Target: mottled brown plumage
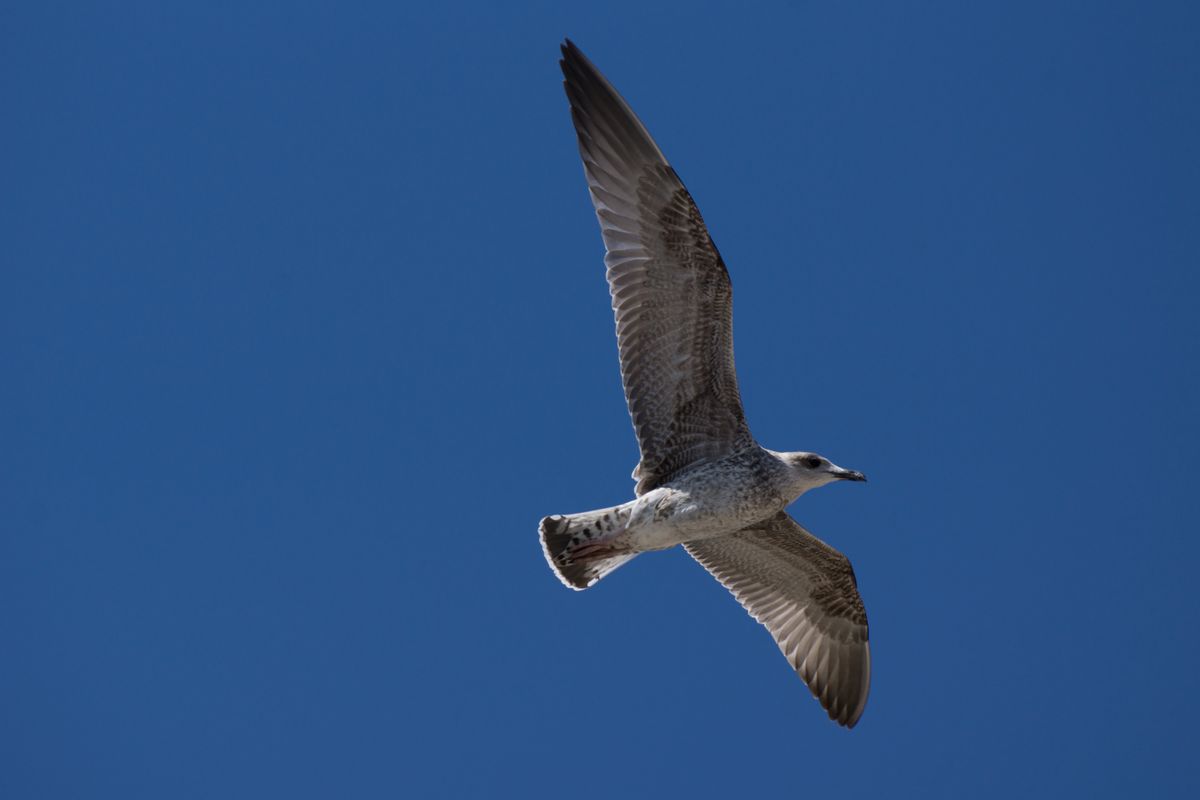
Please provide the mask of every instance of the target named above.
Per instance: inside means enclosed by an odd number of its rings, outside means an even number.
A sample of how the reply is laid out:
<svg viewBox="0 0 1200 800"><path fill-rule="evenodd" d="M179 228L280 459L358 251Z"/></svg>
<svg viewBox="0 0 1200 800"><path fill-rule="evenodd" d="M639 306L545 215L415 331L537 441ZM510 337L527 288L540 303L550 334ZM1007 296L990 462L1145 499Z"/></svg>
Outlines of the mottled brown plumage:
<svg viewBox="0 0 1200 800"><path fill-rule="evenodd" d="M639 495L668 481L689 464L728 453L753 442L744 419L734 365L732 339L732 288L725 266L689 193L640 122L603 76L571 43L565 44L562 65L585 170L607 252L605 260L616 323L620 362L626 397L641 452L636 491Z"/></svg>
<svg viewBox="0 0 1200 800"><path fill-rule="evenodd" d="M623 386L640 450L635 501L601 510L543 518L539 528L544 556L561 581L575 589L588 588L639 553L683 544L692 556L730 590L748 612L767 627L787 659L834 720L852 728L861 716L869 690L870 662L866 616L849 560L795 523L783 509L803 492L837 479L864 480L863 476L810 453L778 453L758 446L747 427L738 390L732 347L732 293L728 272L693 199L635 114L594 66L569 40L564 44L561 64L588 185L606 248L607 277L615 316Z"/></svg>

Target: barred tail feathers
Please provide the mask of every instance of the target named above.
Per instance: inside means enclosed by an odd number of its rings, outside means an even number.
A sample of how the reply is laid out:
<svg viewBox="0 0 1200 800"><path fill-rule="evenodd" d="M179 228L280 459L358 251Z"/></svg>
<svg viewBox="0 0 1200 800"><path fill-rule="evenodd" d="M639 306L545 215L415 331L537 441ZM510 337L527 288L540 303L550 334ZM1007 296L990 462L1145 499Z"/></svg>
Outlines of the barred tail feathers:
<svg viewBox="0 0 1200 800"><path fill-rule="evenodd" d="M560 581L573 589L582 590L590 587L611 572L636 556L637 552L620 552L610 545L613 539L623 533L630 511L622 505L611 508L570 515L554 515L543 518L539 525L540 540L546 560Z"/></svg>

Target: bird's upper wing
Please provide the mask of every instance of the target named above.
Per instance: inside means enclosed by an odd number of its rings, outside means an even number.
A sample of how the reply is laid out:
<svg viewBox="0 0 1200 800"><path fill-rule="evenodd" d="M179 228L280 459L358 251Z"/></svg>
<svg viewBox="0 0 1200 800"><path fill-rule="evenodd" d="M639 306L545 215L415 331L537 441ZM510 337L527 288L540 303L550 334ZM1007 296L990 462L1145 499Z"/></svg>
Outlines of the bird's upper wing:
<svg viewBox="0 0 1200 800"><path fill-rule="evenodd" d="M686 543L685 549L736 597L751 615L768 629L787 659L834 721L853 728L864 710L869 690L870 660L867 619L849 560L801 527L783 511L771 519L731 535Z"/></svg>
<svg viewBox="0 0 1200 800"><path fill-rule="evenodd" d="M615 317L624 390L642 456L635 474L639 495L666 481L690 463L727 454L752 442L745 420L737 386L732 347L731 287L728 273L693 200L641 122L607 80L569 40L563 45L561 65L588 184L607 251L605 261Z"/></svg>

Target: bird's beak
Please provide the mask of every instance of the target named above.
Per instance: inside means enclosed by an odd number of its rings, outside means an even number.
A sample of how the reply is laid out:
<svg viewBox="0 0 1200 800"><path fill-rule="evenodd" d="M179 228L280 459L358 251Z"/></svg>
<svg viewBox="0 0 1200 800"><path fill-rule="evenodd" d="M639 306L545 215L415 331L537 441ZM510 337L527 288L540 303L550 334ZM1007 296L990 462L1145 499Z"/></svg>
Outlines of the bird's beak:
<svg viewBox="0 0 1200 800"><path fill-rule="evenodd" d="M836 477L840 479L852 481L865 482L867 479L863 473L852 470L841 469L835 473Z"/></svg>

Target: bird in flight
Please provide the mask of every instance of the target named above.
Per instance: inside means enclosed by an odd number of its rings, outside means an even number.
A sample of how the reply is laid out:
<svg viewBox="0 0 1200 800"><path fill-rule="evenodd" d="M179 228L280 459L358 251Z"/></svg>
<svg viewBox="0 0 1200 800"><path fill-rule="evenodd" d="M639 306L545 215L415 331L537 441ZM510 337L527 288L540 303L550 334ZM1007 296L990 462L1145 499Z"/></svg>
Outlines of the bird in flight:
<svg viewBox="0 0 1200 800"><path fill-rule="evenodd" d="M867 618L849 559L805 530L786 513L786 507L806 491L836 481L865 481L865 477L812 452L779 452L760 447L746 424L737 384L732 347L732 292L728 272L694 201L643 124L609 82L570 40L564 41L560 63L590 195L601 227L625 396L640 449L634 500L610 508L542 518L539 530L544 555L560 581L575 590L586 589L640 553L681 545L768 630L789 662L834 722L853 728L863 712L869 691L870 667Z"/></svg>

